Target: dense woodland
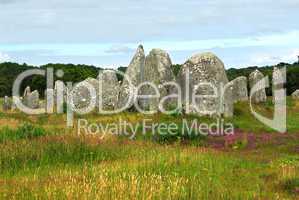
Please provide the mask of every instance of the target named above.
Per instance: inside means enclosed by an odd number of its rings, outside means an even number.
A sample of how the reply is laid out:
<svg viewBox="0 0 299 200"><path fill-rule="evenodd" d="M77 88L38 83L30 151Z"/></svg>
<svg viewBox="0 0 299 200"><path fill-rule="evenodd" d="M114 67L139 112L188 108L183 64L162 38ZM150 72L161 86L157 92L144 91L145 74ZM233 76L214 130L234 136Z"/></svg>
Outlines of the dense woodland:
<svg viewBox="0 0 299 200"><path fill-rule="evenodd" d="M60 64L48 64L39 67L43 69L50 67L55 70L62 69L65 75L59 79L65 82L70 81L74 83L81 81L89 77L96 78L99 72L103 68L99 68L95 66L89 65ZM28 69L33 69L38 67L25 64L20 64L8 62L4 63L0 63L0 98L6 95L11 96L12 86L14 81L19 74ZM287 81L286 85L288 96L297 89L299 89L299 63L287 64L289 63L279 63L276 67L282 67L286 66L287 72ZM258 67L250 67L237 69L231 68L227 70L227 73L229 80L233 80L235 78L239 76L248 76L252 71L258 68L264 75L268 75L271 83L272 71L274 66L270 66ZM31 86L32 90L38 90L42 94L46 87L46 81L44 77L38 76L34 76L29 78L24 81L22 87L22 91L27 85ZM173 72L177 75L180 69L181 65L177 64L178 65L173 65ZM120 67L117 69L125 73L126 67ZM267 89L267 94L271 96L271 88ZM119 80L123 79L119 75Z"/></svg>

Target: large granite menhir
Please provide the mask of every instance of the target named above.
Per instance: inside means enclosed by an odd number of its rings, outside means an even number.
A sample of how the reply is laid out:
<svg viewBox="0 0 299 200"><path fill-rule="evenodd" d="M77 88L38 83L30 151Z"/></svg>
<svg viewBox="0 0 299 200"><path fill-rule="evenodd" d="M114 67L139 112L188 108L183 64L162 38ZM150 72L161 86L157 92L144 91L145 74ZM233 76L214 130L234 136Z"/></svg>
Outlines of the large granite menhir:
<svg viewBox="0 0 299 200"><path fill-rule="evenodd" d="M159 103L163 97L168 96L174 92L174 89L170 86L163 86L164 83L173 82L175 81L175 77L172 71L171 66L172 68L172 63L168 53L160 49L154 49L150 51L149 56L146 56L145 62L145 66L142 75L142 83L148 82L152 83L158 90L160 94L160 98L139 99L140 106L143 110L152 111L157 111ZM156 95L156 91L151 85L145 85L141 88L140 93L142 95ZM163 104L163 107L166 111L172 102L170 99Z"/></svg>
<svg viewBox="0 0 299 200"><path fill-rule="evenodd" d="M182 89L183 99L183 107L186 113L195 113L201 115L211 115L216 116L223 115L230 118L233 114L233 104L232 89L233 89L231 84L227 85L228 81L225 70L223 62L215 55L211 53L204 53L200 54L197 54L188 59L183 65L179 73L178 77L178 81ZM197 95L201 98L196 98L194 102L192 99L193 95ZM204 96L202 95L217 95L215 96ZM186 92L189 91L189 94Z"/></svg>

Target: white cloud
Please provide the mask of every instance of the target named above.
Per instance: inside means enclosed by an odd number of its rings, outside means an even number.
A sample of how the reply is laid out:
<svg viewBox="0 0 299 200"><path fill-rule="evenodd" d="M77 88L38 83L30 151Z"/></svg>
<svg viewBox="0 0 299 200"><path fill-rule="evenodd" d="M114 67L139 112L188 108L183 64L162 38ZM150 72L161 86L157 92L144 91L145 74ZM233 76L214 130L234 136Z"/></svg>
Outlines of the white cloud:
<svg viewBox="0 0 299 200"><path fill-rule="evenodd" d="M280 62L283 62L290 63L298 61L299 51L299 49L291 49L280 55L276 52L277 53L269 53L254 55L251 58L251 65L265 65L276 64Z"/></svg>
<svg viewBox="0 0 299 200"><path fill-rule="evenodd" d="M103 64L108 63L121 64L130 62L132 52L140 42L148 52L151 48L161 48L169 51L176 63L182 63L193 53L200 51L216 51L226 62L228 66L246 66L250 64L252 54L254 63L280 62L282 60L298 60L293 54L287 50L298 48L299 44L299 25L298 21L299 15L299 0L290 0L278 1L274 3L270 0L214 0L210 1L196 0L183 1L179 0L138 0L104 1L92 0L52 0L48 1L32 0L0 0L1 11L0 16L0 51L7 52L16 61L34 63L61 62L86 63L94 62Z"/></svg>
<svg viewBox="0 0 299 200"><path fill-rule="evenodd" d="M0 63L10 61L11 59L9 55L5 53L0 52Z"/></svg>

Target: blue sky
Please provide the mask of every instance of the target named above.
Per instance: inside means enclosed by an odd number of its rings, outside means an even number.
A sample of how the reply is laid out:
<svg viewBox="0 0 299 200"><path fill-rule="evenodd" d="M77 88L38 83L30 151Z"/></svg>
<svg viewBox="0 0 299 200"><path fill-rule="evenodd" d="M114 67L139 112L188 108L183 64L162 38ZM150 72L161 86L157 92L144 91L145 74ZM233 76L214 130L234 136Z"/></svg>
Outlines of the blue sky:
<svg viewBox="0 0 299 200"><path fill-rule="evenodd" d="M217 54L224 62L227 68L232 67L245 67L251 65L260 65L274 64L280 62L295 62L299 53L299 0L272 1L268 0L252 0L248 1L242 0L212 0L208 1L194 0L179 1L175 0L166 0L162 1L156 0L112 0L108 1L88 0L0 0L0 62L7 61L23 62L39 65L49 63L71 63L92 64L102 67L116 67L120 65L126 66L130 61L138 45L143 44L147 52L154 48L160 48L168 51L174 63L182 63L193 54L200 52L211 51Z"/></svg>

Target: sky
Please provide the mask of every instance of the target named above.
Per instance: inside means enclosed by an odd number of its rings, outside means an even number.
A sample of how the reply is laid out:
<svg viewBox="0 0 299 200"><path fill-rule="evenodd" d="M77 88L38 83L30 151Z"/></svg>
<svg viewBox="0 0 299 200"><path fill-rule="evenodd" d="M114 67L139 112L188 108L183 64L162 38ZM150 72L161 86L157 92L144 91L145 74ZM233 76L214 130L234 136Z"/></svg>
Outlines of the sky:
<svg viewBox="0 0 299 200"><path fill-rule="evenodd" d="M132 58L135 50L142 43L147 53L153 48L160 48L165 50L169 53L173 63L178 64L183 63L194 54L202 52L214 52L225 64L226 68L238 68L256 65L259 66L275 64L282 62L298 62L299 48L299 0L213 0L129 0L43 0L0 0L0 62L8 61L38 65L49 63L60 63L91 64L100 67L110 67L127 66Z"/></svg>

